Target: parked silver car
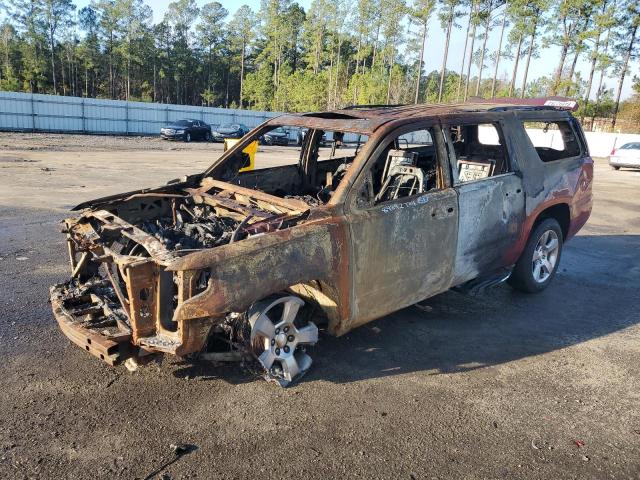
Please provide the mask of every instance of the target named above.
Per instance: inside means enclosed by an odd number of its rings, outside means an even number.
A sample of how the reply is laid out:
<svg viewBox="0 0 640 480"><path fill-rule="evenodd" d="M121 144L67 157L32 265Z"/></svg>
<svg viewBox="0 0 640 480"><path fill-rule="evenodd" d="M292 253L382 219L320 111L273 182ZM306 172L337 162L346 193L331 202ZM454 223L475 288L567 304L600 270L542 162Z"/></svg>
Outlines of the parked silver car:
<svg viewBox="0 0 640 480"><path fill-rule="evenodd" d="M635 168L640 168L640 142L631 142L625 144L618 148L613 149L609 157L609 164L613 169L618 170L622 167Z"/></svg>

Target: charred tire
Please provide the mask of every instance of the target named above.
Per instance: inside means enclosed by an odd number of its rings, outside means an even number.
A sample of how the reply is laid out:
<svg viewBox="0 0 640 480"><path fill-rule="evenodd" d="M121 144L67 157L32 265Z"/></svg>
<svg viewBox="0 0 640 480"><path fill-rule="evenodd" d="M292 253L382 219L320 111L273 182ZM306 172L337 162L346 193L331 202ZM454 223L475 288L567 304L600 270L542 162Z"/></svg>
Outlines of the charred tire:
<svg viewBox="0 0 640 480"><path fill-rule="evenodd" d="M536 293L545 289L552 280L556 273L560 262L563 245L563 235L562 230L557 220L553 218L546 218L538 223L533 230L522 254L508 280L509 284L515 289L527 293Z"/></svg>

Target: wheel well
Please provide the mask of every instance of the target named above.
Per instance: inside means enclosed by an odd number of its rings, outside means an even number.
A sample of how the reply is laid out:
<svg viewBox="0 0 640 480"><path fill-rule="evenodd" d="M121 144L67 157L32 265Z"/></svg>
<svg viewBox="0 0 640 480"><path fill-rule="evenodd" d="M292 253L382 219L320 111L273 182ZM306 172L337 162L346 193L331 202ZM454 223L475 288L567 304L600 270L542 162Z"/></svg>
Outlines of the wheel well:
<svg viewBox="0 0 640 480"><path fill-rule="evenodd" d="M557 220L562 230L563 239L566 239L568 234L570 223L570 212L568 204L564 203L560 203L552 206L541 212L536 220L535 224L539 223L543 220L547 218L553 218Z"/></svg>

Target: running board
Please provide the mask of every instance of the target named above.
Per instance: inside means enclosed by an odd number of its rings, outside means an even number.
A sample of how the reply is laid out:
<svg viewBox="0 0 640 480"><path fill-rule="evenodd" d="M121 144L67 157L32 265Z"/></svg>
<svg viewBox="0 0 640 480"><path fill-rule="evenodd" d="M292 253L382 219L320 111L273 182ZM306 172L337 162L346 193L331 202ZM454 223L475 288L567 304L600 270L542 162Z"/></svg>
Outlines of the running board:
<svg viewBox="0 0 640 480"><path fill-rule="evenodd" d="M506 281L511 274L513 266L500 269L474 279L452 288L455 291L472 296L478 295L488 288L498 285Z"/></svg>

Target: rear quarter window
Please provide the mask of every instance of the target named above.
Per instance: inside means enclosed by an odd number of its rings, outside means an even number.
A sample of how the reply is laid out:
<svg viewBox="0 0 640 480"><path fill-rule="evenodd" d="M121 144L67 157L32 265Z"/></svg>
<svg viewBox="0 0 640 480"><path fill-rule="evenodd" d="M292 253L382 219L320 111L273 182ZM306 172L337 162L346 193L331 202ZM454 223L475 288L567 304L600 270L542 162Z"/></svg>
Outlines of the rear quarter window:
<svg viewBox="0 0 640 480"><path fill-rule="evenodd" d="M545 163L557 161L565 159L577 157L581 155L581 146L578 134L574 130L569 121L523 121L523 126L541 161Z"/></svg>

